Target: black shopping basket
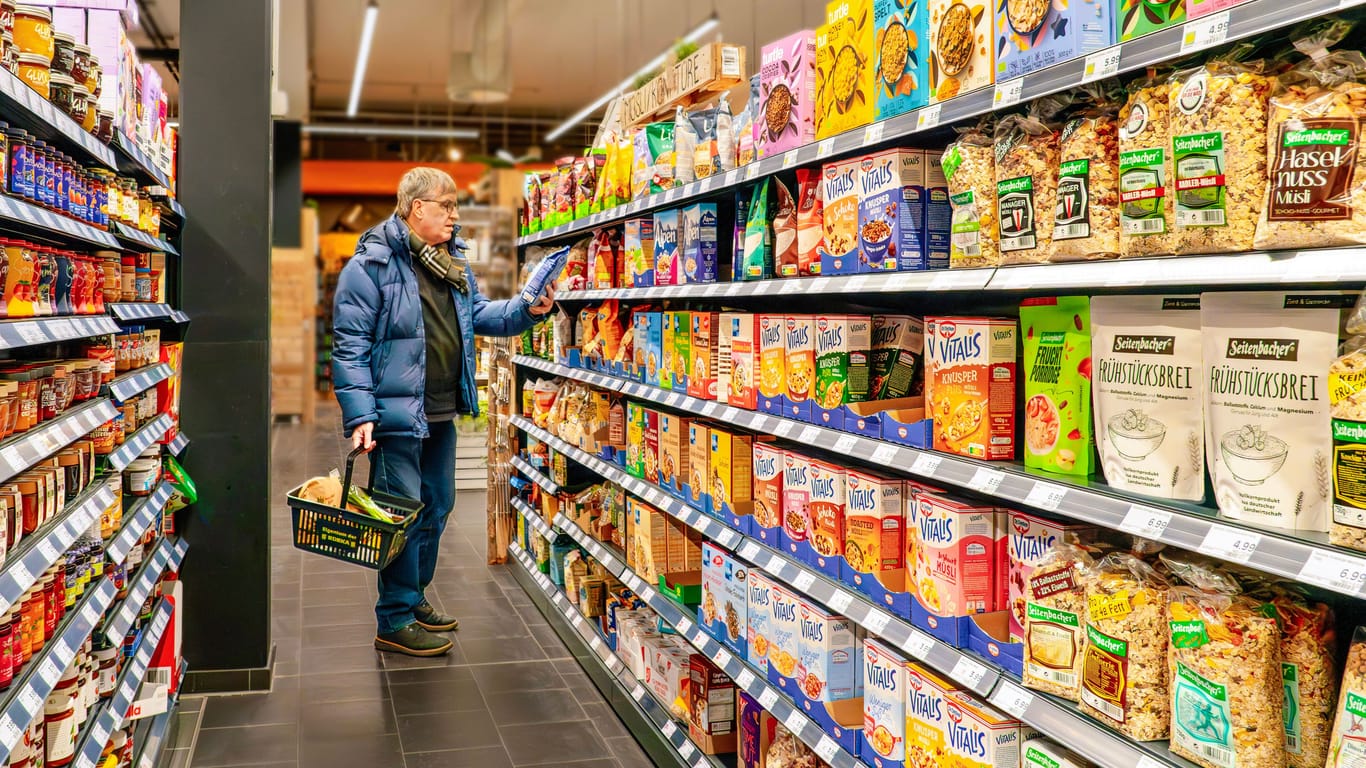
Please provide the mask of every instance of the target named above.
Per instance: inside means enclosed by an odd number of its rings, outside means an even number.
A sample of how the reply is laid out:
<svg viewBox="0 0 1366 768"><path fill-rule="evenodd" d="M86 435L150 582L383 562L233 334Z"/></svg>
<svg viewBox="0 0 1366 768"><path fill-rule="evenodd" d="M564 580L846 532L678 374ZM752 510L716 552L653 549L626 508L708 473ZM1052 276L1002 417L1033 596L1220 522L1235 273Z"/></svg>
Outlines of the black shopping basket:
<svg viewBox="0 0 1366 768"><path fill-rule="evenodd" d="M292 513L295 548L378 570L384 568L400 553L406 542L406 532L416 519L423 506L421 501L373 491L374 465L372 461L370 483L366 491L378 506L404 517L399 523L386 523L369 516L303 499L299 496L302 484L289 492L287 500ZM357 448L348 455L342 488L344 497L351 484L354 460L364 450Z"/></svg>

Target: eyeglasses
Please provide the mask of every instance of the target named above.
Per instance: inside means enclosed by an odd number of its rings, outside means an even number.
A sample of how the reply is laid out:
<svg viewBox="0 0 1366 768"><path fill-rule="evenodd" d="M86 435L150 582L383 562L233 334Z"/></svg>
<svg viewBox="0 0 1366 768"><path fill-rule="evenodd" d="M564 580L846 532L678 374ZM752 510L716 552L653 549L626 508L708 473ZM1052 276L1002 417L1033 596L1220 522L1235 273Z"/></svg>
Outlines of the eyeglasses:
<svg viewBox="0 0 1366 768"><path fill-rule="evenodd" d="M436 204L448 215L455 215L458 211L458 202L454 201L419 198L422 202L428 202Z"/></svg>

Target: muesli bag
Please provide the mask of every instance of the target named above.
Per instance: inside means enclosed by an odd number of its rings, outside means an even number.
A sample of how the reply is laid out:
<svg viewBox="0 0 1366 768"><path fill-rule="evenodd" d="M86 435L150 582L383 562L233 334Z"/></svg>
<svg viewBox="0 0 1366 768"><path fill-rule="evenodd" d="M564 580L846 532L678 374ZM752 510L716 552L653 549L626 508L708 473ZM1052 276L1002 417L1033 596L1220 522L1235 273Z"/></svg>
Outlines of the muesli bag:
<svg viewBox="0 0 1366 768"><path fill-rule="evenodd" d="M1113 94L1098 86L1089 86L1088 101L1067 119L1060 134L1057 173L1057 201L1052 239L1052 261L1063 261L1114 258L1119 255L1119 204L1118 107Z"/></svg>
<svg viewBox="0 0 1366 768"><path fill-rule="evenodd" d="M1366 717L1366 627L1359 627L1355 629L1343 671L1340 695L1337 701L1336 714L1325 768L1352 768L1366 763Z"/></svg>
<svg viewBox="0 0 1366 768"><path fill-rule="evenodd" d="M1001 263L997 235L997 211L994 145L989 124L984 121L961 133L958 139L947 147L941 162L948 186L952 211L950 254L950 268L992 267Z"/></svg>
<svg viewBox="0 0 1366 768"><path fill-rule="evenodd" d="M1058 130L1032 110L1029 115L1013 114L1003 118L996 124L994 154L1000 264L1044 263L1050 260L1057 192Z"/></svg>
<svg viewBox="0 0 1366 768"><path fill-rule="evenodd" d="M1173 254L1174 204L1172 152L1169 131L1170 87L1150 68L1146 78L1133 84L1127 103L1120 109L1118 137L1119 146L1121 257L1164 256Z"/></svg>
<svg viewBox="0 0 1366 768"><path fill-rule="evenodd" d="M1086 602L1085 580L1094 563L1086 548L1060 540L1033 570L1025 585L1023 664L1023 685L1074 701L1078 701L1086 641L1085 624Z"/></svg>
<svg viewBox="0 0 1366 768"><path fill-rule="evenodd" d="M1360 551L1366 551L1366 483L1360 481L1366 468L1366 336L1354 335L1343 344L1329 370L1329 392L1333 447L1333 502L1329 533L1331 543ZM1362 331L1362 298L1359 299L1346 324L1348 334Z"/></svg>
<svg viewBox="0 0 1366 768"><path fill-rule="evenodd" d="M1275 79L1264 75L1258 62L1240 63L1225 58L1175 73L1169 80L1170 130L1174 155L1175 227L1174 250L1179 255L1251 251L1266 187L1267 102Z"/></svg>
<svg viewBox="0 0 1366 768"><path fill-rule="evenodd" d="M1332 474L1328 370L1335 356L1343 293L1306 291L1301 293L1255 292L1222 292L1201 294L1201 319L1206 377L1206 456L1219 509L1225 516L1272 527L1321 531L1328 529Z"/></svg>
<svg viewBox="0 0 1366 768"><path fill-rule="evenodd" d="M1265 202L1256 233L1255 246L1260 249L1289 249L1366 243L1366 158L1362 158L1362 120L1366 118L1366 57L1359 51L1327 51L1349 24L1330 24L1326 32L1295 41L1295 47L1311 58L1278 77L1268 111L1267 157L1269 177Z"/></svg>
<svg viewBox="0 0 1366 768"><path fill-rule="evenodd" d="M1086 579L1086 646L1080 694L1080 710L1140 742L1168 738L1170 721L1166 622L1169 585L1165 578L1137 556L1125 553L1106 554Z"/></svg>
<svg viewBox="0 0 1366 768"><path fill-rule="evenodd" d="M673 126L674 157L673 178L676 184L680 186L695 181L695 156L699 146L700 138L687 110L682 106L677 106Z"/></svg>
<svg viewBox="0 0 1366 768"><path fill-rule="evenodd" d="M1291 768L1321 768L1327 759L1333 704L1336 698L1338 681L1336 672L1337 656L1336 621L1331 607L1308 597L1298 584L1277 581L1252 594L1261 602L1259 610L1275 619L1280 630L1281 676L1284 688L1285 764Z"/></svg>

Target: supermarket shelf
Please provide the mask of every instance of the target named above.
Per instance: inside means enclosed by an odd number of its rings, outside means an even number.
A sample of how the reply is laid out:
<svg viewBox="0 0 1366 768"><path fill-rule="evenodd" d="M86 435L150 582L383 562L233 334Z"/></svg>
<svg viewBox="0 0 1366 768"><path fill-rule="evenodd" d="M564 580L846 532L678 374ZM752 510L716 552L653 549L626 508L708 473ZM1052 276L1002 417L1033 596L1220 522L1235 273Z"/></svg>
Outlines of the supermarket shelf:
<svg viewBox="0 0 1366 768"><path fill-rule="evenodd" d="M172 615L171 603L164 598L157 605L152 619L143 633L133 656L124 666L117 680L114 696L100 705L78 737L73 765L77 768L94 768L111 734L120 727L147 673L152 657Z"/></svg>
<svg viewBox="0 0 1366 768"><path fill-rule="evenodd" d="M179 457L189 445L190 440L186 434L182 431L178 431L175 437L168 443L167 447L172 456Z"/></svg>
<svg viewBox="0 0 1366 768"><path fill-rule="evenodd" d="M112 579L106 576L96 585L92 584L74 608L67 613L57 631L56 639L49 642L40 653L32 657L23 676L17 676L0 708L0 760L7 760L11 752L21 741L27 724L43 714L45 700L55 687L62 673L74 658L76 651L90 635L102 615L112 601L116 591Z"/></svg>
<svg viewBox="0 0 1366 768"><path fill-rule="evenodd" d="M119 171L140 176L139 181L144 184L155 184L168 189L172 186L168 178L152 161L150 157L119 129L114 131L114 140L110 145Z"/></svg>
<svg viewBox="0 0 1366 768"><path fill-rule="evenodd" d="M166 253L179 256L179 252L168 242L158 237L153 236L120 222L114 221L112 224L115 237L118 241L131 250Z"/></svg>
<svg viewBox="0 0 1366 768"><path fill-rule="evenodd" d="M117 377L108 385L109 392L115 401L123 402L134 396L139 394L167 379L174 373L171 367L164 363L144 367Z"/></svg>
<svg viewBox="0 0 1366 768"><path fill-rule="evenodd" d="M541 515L534 510L524 501L514 496L510 501L513 508L526 519L527 525L548 540L552 540L561 532L554 528L543 519Z"/></svg>
<svg viewBox="0 0 1366 768"><path fill-rule="evenodd" d="M107 481L97 481L64 507L58 515L34 532L23 538L17 548L6 555L4 569L0 576L0 613L16 603L45 571L59 559L82 534L86 532L114 500L114 494Z"/></svg>
<svg viewBox="0 0 1366 768"><path fill-rule="evenodd" d="M190 546L184 538L178 538L172 548L168 562L167 570L173 572L178 571Z"/></svg>
<svg viewBox="0 0 1366 768"><path fill-rule="evenodd" d="M179 203L177 199L172 197L166 197L159 200L163 208L168 210L182 221L186 220L186 213L183 205Z"/></svg>
<svg viewBox="0 0 1366 768"><path fill-rule="evenodd" d="M122 247L114 236L84 222L55 213L20 199L0 195L0 217L8 227L13 224L25 233L38 238L61 241L68 244L89 245L118 250Z"/></svg>
<svg viewBox="0 0 1366 768"><path fill-rule="evenodd" d="M110 169L116 168L114 153L108 146L86 131L65 113L61 111L14 75L6 71L0 73L0 107L4 112L6 120L13 126L21 128L49 143L54 143L64 151L70 151L74 155L82 155Z"/></svg>
<svg viewBox="0 0 1366 768"><path fill-rule="evenodd" d="M608 388L622 394L867 462L889 470L976 492L988 497L1092 523L1356 597L1366 596L1366 557L1328 544L1326 534L1314 532L1285 532L1218 517L1213 509L1126 494L1091 480L1029 472L1018 464L982 461L913 448L695 398L611 376L518 356L513 363Z"/></svg>
<svg viewBox="0 0 1366 768"><path fill-rule="evenodd" d="M111 563L117 565L122 564L132 547L140 540L160 514L173 491L171 483L163 481L151 495L140 501L124 514L124 524L107 547L105 553Z"/></svg>
<svg viewBox="0 0 1366 768"><path fill-rule="evenodd" d="M16 436L0 444L0 480L5 480L22 472L48 456L87 434L96 427L114 418L118 412L108 399L102 397L68 410L61 416Z"/></svg>
<svg viewBox="0 0 1366 768"><path fill-rule="evenodd" d="M175 709L176 705L173 701L168 707L167 711L153 717L145 735L136 746L138 751L132 765L138 768L156 768L160 763L161 757L167 748L171 722L175 717ZM184 671L181 672L181 680L184 676Z"/></svg>
<svg viewBox="0 0 1366 768"><path fill-rule="evenodd" d="M0 321L0 350L8 350L120 332L117 323L107 315L74 317L53 317Z"/></svg>
<svg viewBox="0 0 1366 768"><path fill-rule="evenodd" d="M142 453L162 438L172 425L172 420L169 414L163 413L155 419L128 436L123 444L109 454L108 461L110 467L116 471L121 471L125 468Z"/></svg>
<svg viewBox="0 0 1366 768"><path fill-rule="evenodd" d="M537 570L525 551L513 543L509 550L535 584L564 619L568 621L579 638L587 643L593 657L611 673L612 681L624 696L629 697L638 713L653 727L651 733L665 739L673 751L672 756L680 766L686 765L692 768L720 768L726 764L718 758L703 755L689 737L688 728L675 722L666 707L662 704L637 681L599 635L597 631L565 597L559 588ZM640 734L639 730L632 728L632 733Z"/></svg>
<svg viewBox="0 0 1366 768"><path fill-rule="evenodd" d="M509 463L525 477L534 482L549 494L554 495L559 493L561 487L544 474L533 467L519 456L513 456Z"/></svg>
<svg viewBox="0 0 1366 768"><path fill-rule="evenodd" d="M135 302L122 302L109 304L110 310L114 317L121 322L125 322L145 320L172 320L176 322L183 322L176 319L177 310L167 304Z"/></svg>
<svg viewBox="0 0 1366 768"><path fill-rule="evenodd" d="M900 144L906 138L1072 88L1084 82L1135 71L1224 43L1248 38L1311 18L1362 5L1366 0L1250 0L1228 10L1170 27L1080 58L1073 59L1024 76L965 93L954 98L760 160L718 176L709 177L519 239L518 245L554 242L638 215L727 192L731 189L792 168Z"/></svg>
<svg viewBox="0 0 1366 768"><path fill-rule="evenodd" d="M724 299L745 297L838 294L866 294L939 291L974 291L986 288L996 269L986 268L897 272L878 274L778 279L742 282L696 283L685 285L582 290L557 294L558 301L584 301L613 299L638 301L674 298L707 298Z"/></svg>
<svg viewBox="0 0 1366 768"><path fill-rule="evenodd" d="M173 556L173 547L169 541L163 538L152 555L144 563L135 576L129 576L130 587L127 595L116 610L105 623L103 628L104 636L109 642L120 643L131 628L141 608Z"/></svg>

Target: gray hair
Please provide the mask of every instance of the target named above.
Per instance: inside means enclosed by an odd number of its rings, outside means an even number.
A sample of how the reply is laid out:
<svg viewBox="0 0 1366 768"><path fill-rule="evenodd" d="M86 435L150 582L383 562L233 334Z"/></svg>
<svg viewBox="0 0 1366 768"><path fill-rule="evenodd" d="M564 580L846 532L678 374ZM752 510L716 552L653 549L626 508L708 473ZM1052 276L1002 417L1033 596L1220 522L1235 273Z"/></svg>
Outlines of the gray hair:
<svg viewBox="0 0 1366 768"><path fill-rule="evenodd" d="M429 167L416 167L407 171L399 182L395 212L401 218L406 218L411 212L415 201L419 199L429 199L457 192L458 188L452 177L443 170Z"/></svg>

